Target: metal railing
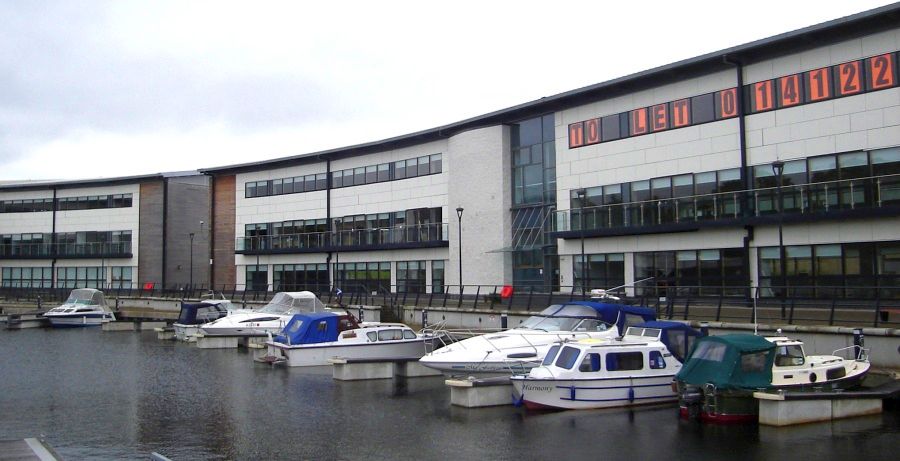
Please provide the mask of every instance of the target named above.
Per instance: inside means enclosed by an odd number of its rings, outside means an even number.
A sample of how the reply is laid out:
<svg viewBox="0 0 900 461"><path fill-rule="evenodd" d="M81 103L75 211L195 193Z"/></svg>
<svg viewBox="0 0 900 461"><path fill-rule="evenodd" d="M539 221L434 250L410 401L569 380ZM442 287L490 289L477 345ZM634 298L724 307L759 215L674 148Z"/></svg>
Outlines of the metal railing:
<svg viewBox="0 0 900 461"><path fill-rule="evenodd" d="M90 257L106 257L127 256L132 254L132 242L105 242L83 243L24 243L0 244L0 258L43 258Z"/></svg>
<svg viewBox="0 0 900 461"><path fill-rule="evenodd" d="M590 292L582 296L580 287L566 286L546 287L535 285L512 286L494 285L466 285L426 286L416 291L399 292L396 286L380 286L374 289L360 285L316 285L268 286L252 289L241 284L209 286L205 285L188 286L176 285L163 288L113 284L102 288L108 299L121 298L140 298L199 299L211 289L238 304L251 302L260 303L270 300L277 291L311 291L327 304L350 306L366 305L387 308L396 314L401 314L403 306L420 308L475 309L526 315L537 312L550 305L573 301L590 300ZM837 298L768 297L765 292L774 287L720 287L717 295L709 294L708 287L679 287L666 292L648 290L637 294L630 287L627 293L622 289L610 292L621 299L608 299L603 301L651 307L655 310L658 318L667 319L725 321L740 323L803 324L890 327L900 327L900 286L880 287L871 299ZM62 302L73 288L0 287L0 298L10 302L34 302L39 299L45 304ZM893 293L893 297L882 297L879 293Z"/></svg>
<svg viewBox="0 0 900 461"><path fill-rule="evenodd" d="M554 229L558 232L581 230L582 209L585 229L598 229L652 226L656 225L762 216L777 213L778 187L723 192L611 204L556 211ZM784 214L809 214L861 208L879 208L890 205L900 205L900 174L782 186L781 191Z"/></svg>
<svg viewBox="0 0 900 461"><path fill-rule="evenodd" d="M448 224L444 223L403 226L388 228L364 229L288 234L281 235L240 237L235 239L235 251L250 253L297 249L310 249L331 247L368 246L444 241L448 240Z"/></svg>

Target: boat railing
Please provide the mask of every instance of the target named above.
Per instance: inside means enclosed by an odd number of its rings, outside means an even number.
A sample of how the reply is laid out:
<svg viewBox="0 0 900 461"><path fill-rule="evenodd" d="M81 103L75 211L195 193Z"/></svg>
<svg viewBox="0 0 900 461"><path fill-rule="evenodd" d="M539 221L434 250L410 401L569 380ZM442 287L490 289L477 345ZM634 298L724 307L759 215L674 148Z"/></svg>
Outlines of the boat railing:
<svg viewBox="0 0 900 461"><path fill-rule="evenodd" d="M852 351L852 360L868 362L869 353L870 349L863 347L859 345L852 345L846 347L837 349L832 352L832 355L840 357L846 357L842 354L847 354Z"/></svg>

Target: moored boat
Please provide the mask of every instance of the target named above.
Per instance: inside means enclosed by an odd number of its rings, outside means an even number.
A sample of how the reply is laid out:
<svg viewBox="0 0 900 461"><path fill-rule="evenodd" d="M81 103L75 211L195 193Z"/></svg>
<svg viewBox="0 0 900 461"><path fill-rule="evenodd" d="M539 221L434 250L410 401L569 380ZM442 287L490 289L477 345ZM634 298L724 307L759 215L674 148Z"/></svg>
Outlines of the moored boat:
<svg viewBox="0 0 900 461"><path fill-rule="evenodd" d="M295 314L280 334L266 342L267 355L256 360L267 363L283 363L290 367L328 365L328 360L335 357L354 359L416 359L423 356L436 339L436 335L417 333L403 323L359 322L350 313L328 312Z"/></svg>
<svg viewBox="0 0 900 461"><path fill-rule="evenodd" d="M252 312L247 310L235 310L233 305L228 299L204 299L197 303L186 303L182 302L178 320L172 325L176 339L183 341L194 341L202 325L226 316L232 313L245 312Z"/></svg>
<svg viewBox="0 0 900 461"><path fill-rule="evenodd" d="M648 322L627 329L624 336L616 338L596 338L562 342L551 347L541 365L530 370L528 374L511 376L515 404L522 404L529 409L593 409L653 404L677 401L677 395L672 387L672 379L682 366L680 359L672 354L672 349L685 349L701 334L680 322Z"/></svg>
<svg viewBox="0 0 900 461"><path fill-rule="evenodd" d="M53 327L78 327L97 326L115 320L115 316L106 303L103 292L92 288L81 288L72 290L69 296L63 304L47 311L43 315Z"/></svg>
<svg viewBox="0 0 900 461"><path fill-rule="evenodd" d="M312 293L308 291L300 292L280 292L275 294L270 302L258 310L250 311L236 312L200 326L201 333L206 336L265 336L270 333L277 333L281 331L294 314L305 312L323 312L327 307Z"/></svg>
<svg viewBox="0 0 900 461"><path fill-rule="evenodd" d="M832 355L806 355L802 342L781 336L765 337L748 334L730 334L702 338L696 344L683 368L675 378L679 398L680 412L683 417L696 417L709 422L754 422L758 416L758 401L752 396L755 391L799 391L817 389L825 390L846 389L858 386L870 368L866 350L857 346L836 350ZM852 352L852 359L838 356L842 352Z"/></svg>
<svg viewBox="0 0 900 461"><path fill-rule="evenodd" d="M610 338L618 336L629 326L656 319L654 311L649 308L599 302L576 301L550 306L523 321L517 328L472 337L440 348L424 356L420 361L423 365L442 371L445 375L500 376L527 373L531 368L540 365L552 345L563 340L598 338Z"/></svg>

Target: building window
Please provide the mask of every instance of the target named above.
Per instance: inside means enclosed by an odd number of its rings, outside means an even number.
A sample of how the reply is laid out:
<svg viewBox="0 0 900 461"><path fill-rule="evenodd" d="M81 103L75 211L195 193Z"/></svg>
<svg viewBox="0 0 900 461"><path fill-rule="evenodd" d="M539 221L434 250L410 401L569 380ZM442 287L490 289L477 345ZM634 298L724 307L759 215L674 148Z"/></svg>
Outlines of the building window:
<svg viewBox="0 0 900 461"><path fill-rule="evenodd" d="M389 293L391 286L391 264L388 262L361 262L359 263L338 263L334 265L334 269L335 286L345 292L366 293Z"/></svg>
<svg viewBox="0 0 900 461"><path fill-rule="evenodd" d="M728 248L723 249L668 251L635 253L635 281L649 279L635 286L635 291L640 295L663 296L689 296L693 295L708 296L715 296L719 295L734 296L746 295L746 289L748 282L746 275L746 252L741 248Z"/></svg>
<svg viewBox="0 0 900 461"><path fill-rule="evenodd" d="M132 267L126 266L114 266L110 268L111 272L111 288L128 289L132 288Z"/></svg>
<svg viewBox="0 0 900 461"><path fill-rule="evenodd" d="M444 293L445 287L445 269L446 263L442 260L432 261L432 293Z"/></svg>
<svg viewBox="0 0 900 461"><path fill-rule="evenodd" d="M588 261L587 273L581 262L581 255L575 255L573 269L575 290L580 292L582 288L587 292L594 288L605 289L620 287L625 284L624 279L625 266L623 253L614 253L610 254L595 254L585 255ZM587 283L583 282L584 273L587 277Z"/></svg>
<svg viewBox="0 0 900 461"><path fill-rule="evenodd" d="M318 293L328 291L329 287L328 273L326 264L290 264L280 265L273 265L273 291L299 291L304 290Z"/></svg>
<svg viewBox="0 0 900 461"><path fill-rule="evenodd" d="M57 267L57 281L56 286L62 288L90 288L103 289L105 284L106 276L106 267Z"/></svg>
<svg viewBox="0 0 900 461"><path fill-rule="evenodd" d="M426 284L426 266L425 261L401 261L397 263L397 291L408 293L424 293Z"/></svg>
<svg viewBox="0 0 900 461"><path fill-rule="evenodd" d="M261 291L268 291L268 275L267 273L268 265L246 265L245 281L246 283L245 288L246 290Z"/></svg>
<svg viewBox="0 0 900 461"><path fill-rule="evenodd" d="M2 270L2 278L0 278L0 286L11 288L50 288L52 283L52 269L49 267L4 267Z"/></svg>

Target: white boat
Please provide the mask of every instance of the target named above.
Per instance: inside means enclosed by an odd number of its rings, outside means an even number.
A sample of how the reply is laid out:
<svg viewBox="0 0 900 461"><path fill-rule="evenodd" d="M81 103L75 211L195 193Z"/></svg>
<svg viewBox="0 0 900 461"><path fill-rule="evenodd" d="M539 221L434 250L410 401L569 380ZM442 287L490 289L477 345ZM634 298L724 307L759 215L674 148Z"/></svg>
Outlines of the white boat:
<svg viewBox="0 0 900 461"><path fill-rule="evenodd" d="M200 333L205 336L265 336L270 333L277 333L282 330L294 314L306 312L321 312L325 310L325 305L312 293L308 291L299 292L277 292L270 302L262 308L254 311L235 312L231 314L200 326Z"/></svg>
<svg viewBox="0 0 900 461"><path fill-rule="evenodd" d="M177 340L186 341L195 341L202 325L234 313L245 312L253 312L249 310L236 309L232 303L223 297L222 299L217 299L213 298L203 299L198 303L182 303L178 319L172 326Z"/></svg>
<svg viewBox="0 0 900 461"><path fill-rule="evenodd" d="M593 409L653 404L676 401L678 396L672 387L673 378L683 364L670 350L666 342L675 339L681 342L672 349L690 347L691 339L700 336L698 332L679 322L649 322L628 328L624 336L617 338L587 339L561 342L551 347L541 366L531 369L527 375L517 375L510 378L514 392L514 403L523 405L529 409Z"/></svg>
<svg viewBox="0 0 900 461"><path fill-rule="evenodd" d="M107 306L103 292L90 288L73 289L69 296L63 304L44 313L43 316L48 319L53 327L76 327L97 326L115 320L115 315Z"/></svg>
<svg viewBox="0 0 900 461"><path fill-rule="evenodd" d="M441 371L446 375L498 376L527 373L530 369L540 364L553 344L563 340L615 337L628 326L656 319L654 311L650 308L588 301L577 301L551 305L539 313L524 320L517 328L473 337L442 347L422 357L419 363Z"/></svg>
<svg viewBox="0 0 900 461"><path fill-rule="evenodd" d="M433 334L419 334L403 323L359 322L350 313L326 312L295 314L280 334L266 342L267 354L256 361L275 364L282 363L292 367L329 365L328 360L335 357L354 359L416 359L422 357L436 338Z"/></svg>

